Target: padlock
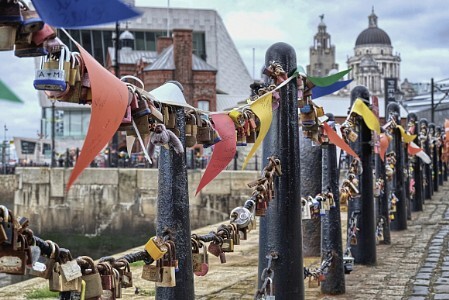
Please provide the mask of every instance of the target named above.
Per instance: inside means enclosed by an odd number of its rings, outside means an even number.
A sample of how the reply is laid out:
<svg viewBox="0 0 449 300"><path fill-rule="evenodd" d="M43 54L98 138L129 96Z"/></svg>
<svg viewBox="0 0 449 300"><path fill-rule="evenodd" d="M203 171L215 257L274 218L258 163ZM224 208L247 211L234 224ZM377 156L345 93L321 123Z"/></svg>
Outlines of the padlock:
<svg viewBox="0 0 449 300"><path fill-rule="evenodd" d="M18 235L17 241L14 241L12 246L4 246L0 247L0 273L12 274L21 275L25 275L27 262L30 258L29 255L30 255L27 243L23 235ZM17 246L18 243L21 246Z"/></svg>
<svg viewBox="0 0 449 300"><path fill-rule="evenodd" d="M194 274L198 276L204 276L208 273L209 267L208 252L205 245L200 240L199 243L199 248L202 249L202 257L200 266L199 271L195 271Z"/></svg>
<svg viewBox="0 0 449 300"><path fill-rule="evenodd" d="M8 210L5 206L1 205L0 206L0 211L2 214L0 226L0 244L6 242L11 245L12 237L12 227L10 223L9 225L9 214Z"/></svg>
<svg viewBox="0 0 449 300"><path fill-rule="evenodd" d="M157 236L153 236L155 237L151 237L145 245L145 249L149 255L154 259L152 260L158 260L162 258L167 251L167 247L162 238Z"/></svg>
<svg viewBox="0 0 449 300"><path fill-rule="evenodd" d="M22 33L29 33L36 32L42 29L44 25L44 23L40 17L35 10L31 10L28 6L24 1L20 1L21 9L20 11L23 19L20 29Z"/></svg>
<svg viewBox="0 0 449 300"><path fill-rule="evenodd" d="M49 25L45 23L42 29L36 32L32 32L32 41L34 44L39 46L42 45L44 46L44 42L49 42L45 44L45 48L50 52L56 52L60 51L60 48L54 49L56 48L50 45L53 44L51 40L56 39L56 29ZM58 39L60 42L59 38Z"/></svg>
<svg viewBox="0 0 449 300"><path fill-rule="evenodd" d="M48 55L41 58L40 69L36 70L35 79L33 83L35 89L40 90L62 92L66 91L68 85L66 81L66 77L64 67L66 59L66 49L65 47L60 50L59 59L55 60L52 55ZM47 68L44 67L47 66Z"/></svg>
<svg viewBox="0 0 449 300"><path fill-rule="evenodd" d="M240 245L240 237L239 230L236 224L232 223L228 225L230 229L230 233L232 238L234 242L234 245Z"/></svg>
<svg viewBox="0 0 449 300"><path fill-rule="evenodd" d="M102 294L102 287L101 278L92 258L91 258L87 256L81 256L80 258L84 260L89 264L89 268L84 270L83 271L83 276L81 277L86 283L86 293L85 297L87 298L100 297ZM90 272L88 273L87 269L90 269Z"/></svg>
<svg viewBox="0 0 449 300"><path fill-rule="evenodd" d="M29 272L30 275L41 277L45 279L49 279L52 274L52 271L56 262L56 258L58 257L59 253L59 249L58 245L51 241L45 241L50 245L51 249L51 254L47 257L42 255L39 257L37 262L33 264L33 265Z"/></svg>
<svg viewBox="0 0 449 300"><path fill-rule="evenodd" d="M72 291L60 292L59 295L59 300L78 300L85 299L85 287L86 285L84 280L81 280L81 284L80 285L81 287L79 291Z"/></svg>
<svg viewBox="0 0 449 300"><path fill-rule="evenodd" d="M234 240L229 229L225 227L221 227L220 231L222 231L225 233L225 237L223 238L223 242L221 246L222 251L225 252L234 252Z"/></svg>
<svg viewBox="0 0 449 300"><path fill-rule="evenodd" d="M195 274L197 272L201 272L202 268L201 264L203 263L204 256L200 253L199 248L199 241L193 238L191 238L191 242L192 260L192 265L193 271Z"/></svg>
<svg viewBox="0 0 449 300"><path fill-rule="evenodd" d="M120 259L116 260L117 263L121 263L125 266L118 268L116 268L119 272L121 278L120 283L121 281L121 287L126 288L128 288L133 286L133 280L132 273L130 269L130 265L128 261L125 259Z"/></svg>
<svg viewBox="0 0 449 300"><path fill-rule="evenodd" d="M267 285L269 287L269 291L267 294L267 290L265 290L264 299L267 300L275 300L275 296L273 294L273 284L272 279L271 277L267 277L268 282Z"/></svg>
<svg viewBox="0 0 449 300"><path fill-rule="evenodd" d="M62 276L59 262L55 262L54 266L51 273L49 280L49 290L51 291L60 292L77 291L81 291L81 285L82 281L81 278L78 278L70 281L66 281L64 277Z"/></svg>
<svg viewBox="0 0 449 300"><path fill-rule="evenodd" d="M60 264L61 274L64 278L67 281L71 281L75 279L80 278L82 275L81 267L77 263L76 259L73 259L70 253L71 252L69 252L67 260L60 260Z"/></svg>
<svg viewBox="0 0 449 300"><path fill-rule="evenodd" d="M166 105L163 105L164 117L164 125L165 125L167 129L174 129L176 126L176 112L174 107Z"/></svg>
<svg viewBox="0 0 449 300"><path fill-rule="evenodd" d="M160 260L157 260L155 265L149 264L144 264L143 266L141 278L148 281L156 282L160 282L161 280L161 269L160 264L161 264Z"/></svg>
<svg viewBox="0 0 449 300"><path fill-rule="evenodd" d="M107 262L100 262L97 266L99 274L100 274L102 290L101 299L104 300L114 300L116 299L115 284L115 274L114 274L112 266Z"/></svg>
<svg viewBox="0 0 449 300"><path fill-rule="evenodd" d="M310 207L311 203L304 198L302 196L301 200L302 208L302 220L307 220L311 219L311 209Z"/></svg>
<svg viewBox="0 0 449 300"><path fill-rule="evenodd" d="M19 30L19 26L22 24L23 20L22 16L20 12L20 7L18 2L14 1L6 1L6 3L1 3L0 8L0 51L4 51L13 50L16 38L17 33Z"/></svg>
<svg viewBox="0 0 449 300"><path fill-rule="evenodd" d="M236 207L231 211L230 215L231 223L235 223L238 227L240 229L246 228L250 225L252 217L252 214L249 209L248 209L244 207Z"/></svg>
<svg viewBox="0 0 449 300"><path fill-rule="evenodd" d="M245 118L243 112L236 109L234 109L230 111L228 115L233 121L236 127L236 128L243 127L245 123Z"/></svg>
<svg viewBox="0 0 449 300"><path fill-rule="evenodd" d="M165 243L167 244L168 248L171 253L171 257L172 257L171 261L168 265L172 266L175 268L175 272L178 272L179 270L179 262L176 255L176 246L173 240L167 240Z"/></svg>
<svg viewBox="0 0 449 300"><path fill-rule="evenodd" d="M193 110L186 112L186 129L185 127L186 132L185 133L186 147L193 147L197 142L197 135L198 131L197 116L194 110Z"/></svg>
<svg viewBox="0 0 449 300"><path fill-rule="evenodd" d="M114 287L115 294L115 298L113 299L118 298L116 299L122 298L122 278L118 270L114 268L112 268L112 271L114 276L114 280L115 288Z"/></svg>
<svg viewBox="0 0 449 300"><path fill-rule="evenodd" d="M343 261L344 271L345 274L350 274L353 269L354 261L354 257L350 256L352 255L345 254L343 257Z"/></svg>
<svg viewBox="0 0 449 300"><path fill-rule="evenodd" d="M172 287L176 286L175 267L174 256L173 252L174 253L171 249L171 247L168 247L167 251L164 255L162 259L161 274L161 280L160 282L156 282L156 287Z"/></svg>
<svg viewBox="0 0 449 300"><path fill-rule="evenodd" d="M266 212L266 211L268 208L268 206L267 201L266 201L262 198L258 198L256 202L255 215L258 216L265 216Z"/></svg>

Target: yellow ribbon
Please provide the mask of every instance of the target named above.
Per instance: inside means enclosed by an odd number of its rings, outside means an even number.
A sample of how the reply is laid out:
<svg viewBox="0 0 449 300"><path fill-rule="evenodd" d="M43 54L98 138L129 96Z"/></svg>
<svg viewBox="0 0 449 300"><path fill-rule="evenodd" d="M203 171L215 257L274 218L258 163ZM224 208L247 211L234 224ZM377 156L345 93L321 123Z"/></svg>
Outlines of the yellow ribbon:
<svg viewBox="0 0 449 300"><path fill-rule="evenodd" d="M254 144L246 158L243 164L242 169L246 169L245 168L249 160L254 154L258 148L265 137L271 125L272 119L272 93L267 93L253 102L250 106L255 115L259 118L260 122L260 128L258 136Z"/></svg>
<svg viewBox="0 0 449 300"><path fill-rule="evenodd" d="M351 112L353 112L361 116L363 119L368 128L372 130L378 132L376 133L381 134L379 121L375 114L374 114L364 102L364 101L359 98L354 102Z"/></svg>
<svg viewBox="0 0 449 300"><path fill-rule="evenodd" d="M397 125L397 128L399 128L401 135L405 143L409 143L415 140L416 136L417 135L413 135L406 133L405 129L400 125Z"/></svg>

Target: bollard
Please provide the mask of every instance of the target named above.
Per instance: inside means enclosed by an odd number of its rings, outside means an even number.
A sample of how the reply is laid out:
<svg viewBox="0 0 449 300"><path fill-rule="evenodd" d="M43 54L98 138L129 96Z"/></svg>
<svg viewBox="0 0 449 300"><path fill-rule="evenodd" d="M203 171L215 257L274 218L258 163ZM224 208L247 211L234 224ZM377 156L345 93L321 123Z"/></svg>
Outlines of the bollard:
<svg viewBox="0 0 449 300"><path fill-rule="evenodd" d="M366 125L361 117L357 117L358 122L359 134L357 141L355 143L351 143L353 148L360 158L362 166L363 172L359 177L359 183L360 197L348 201L348 229L350 225L350 218L353 214L357 216L358 222L357 244L351 246L351 251L356 263L371 265L376 264L376 227L374 213L373 184L373 175L371 163L372 161L371 130ZM351 92L351 106L357 98L361 98L369 106L369 92L367 88L363 86L356 86Z"/></svg>
<svg viewBox="0 0 449 300"><path fill-rule="evenodd" d="M192 268L191 241L191 234L189 214L189 205L188 186L186 162L186 154L177 154L171 149L167 150L165 147L161 147L159 162L158 191L157 206L157 225L156 229L159 237L171 232L172 239L175 243L179 269L176 273L176 287L156 287L156 299L181 299L194 300L194 284ZM176 126L180 132L180 139L183 145L185 145L185 113L183 107L176 107Z"/></svg>
<svg viewBox="0 0 449 300"><path fill-rule="evenodd" d="M273 112L273 120L269 131L263 142L263 158L275 155L280 159L282 168L282 176L275 178L274 183L275 196L269 205L265 217L260 217L259 258L259 281L258 285L260 289L263 269L267 266L267 255L272 251L278 252L278 258L271 263L274 274L272 282L274 295L278 299L304 299L304 290L301 223L299 134L297 95L297 81L293 80L280 89L280 107ZM275 43L267 50L264 63L268 66L271 61L275 61L281 64L285 71L289 74L296 68L296 54L293 48L285 43Z"/></svg>
<svg viewBox="0 0 449 300"><path fill-rule="evenodd" d="M420 134L419 132L420 145L421 147L424 151L430 158L430 151L428 137L428 123L427 119L423 118L419 121ZM424 194L424 198L422 199L431 199L432 193L431 191L433 190L431 174L432 173L432 169L430 164L424 164L424 168L422 174L423 174ZM422 202L425 203L425 201Z"/></svg>
<svg viewBox="0 0 449 300"><path fill-rule="evenodd" d="M435 137L436 133L436 127L434 123L429 123L428 128L429 126L429 135L428 133L429 140L430 154L432 161L432 176L433 190L434 192L438 192L439 188L438 177L438 172L439 166L437 148Z"/></svg>
<svg viewBox="0 0 449 300"><path fill-rule="evenodd" d="M383 240L381 240L382 243L387 245L391 244L390 222L388 197L389 193L389 186L387 182L385 170L385 162L381 158L378 153L375 157L376 181L382 180L382 183L375 183L378 190L374 193L374 197L378 196L377 197L378 208L377 212L378 212L376 220L378 226L382 226L382 234ZM380 184L380 186L376 185Z"/></svg>
<svg viewBox="0 0 449 300"><path fill-rule="evenodd" d="M416 156L409 157L409 163L412 169L411 176L413 176L414 182L414 188L415 192L411 198L411 204L412 211L423 211L423 203L424 195L422 169L422 162L420 158ZM415 134L417 135L414 141L416 145L420 145L419 138L419 134L417 126L417 121L418 119L417 115L413 113L409 113L407 118L407 122L408 132L411 134Z"/></svg>
<svg viewBox="0 0 449 300"><path fill-rule="evenodd" d="M337 168L337 162L336 147L333 143L322 148L322 187L323 191L329 190L334 196L335 207L331 207L325 216L321 216L321 243L322 247L321 254L323 256L330 252L334 253L333 260L326 275L326 279L321 284L321 293L336 295L345 293L345 281L344 268L342 263L343 259L342 239L339 192L339 168ZM328 124L334 129L335 121L334 116L329 113L327 115L329 119Z"/></svg>
<svg viewBox="0 0 449 300"><path fill-rule="evenodd" d="M301 172L301 196L306 198L310 196L314 197L322 191L322 170L318 163L322 161L322 152L321 147L314 145L311 139L305 137L300 130L300 150ZM321 222L320 218L313 218L308 220L302 220L303 236L303 257L317 257L321 256Z"/></svg>
<svg viewBox="0 0 449 300"><path fill-rule="evenodd" d="M442 130L441 126L436 126L435 131L435 144L437 149L438 167L438 185L442 185L443 183L443 171L442 152Z"/></svg>
<svg viewBox="0 0 449 300"><path fill-rule="evenodd" d="M391 192L391 197L394 193L397 199L396 208L396 212L392 211L394 216L394 220L391 220L390 227L391 230L402 230L407 229L407 200L405 196L404 175L404 153L401 133L399 128L394 127L392 134L392 141L390 142L389 149L395 153L396 157L396 161L393 178ZM398 104L394 102L390 102L387 107L387 112L391 120L395 122L399 125L401 124L400 113L400 108Z"/></svg>

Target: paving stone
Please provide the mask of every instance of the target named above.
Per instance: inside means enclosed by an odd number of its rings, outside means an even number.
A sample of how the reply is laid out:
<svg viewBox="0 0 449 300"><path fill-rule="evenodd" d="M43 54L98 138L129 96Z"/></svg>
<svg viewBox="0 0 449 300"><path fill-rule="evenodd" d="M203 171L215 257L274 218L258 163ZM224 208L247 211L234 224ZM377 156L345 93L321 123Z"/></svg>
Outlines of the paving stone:
<svg viewBox="0 0 449 300"><path fill-rule="evenodd" d="M444 294L449 294L449 285L445 284L441 285L436 285L433 287L433 291L437 294L446 293Z"/></svg>
<svg viewBox="0 0 449 300"><path fill-rule="evenodd" d="M428 295L429 291L428 287L422 286L414 286L413 289L413 293L411 293L415 296L424 296Z"/></svg>
<svg viewBox="0 0 449 300"><path fill-rule="evenodd" d="M413 282L414 285L425 286L429 286L430 284L430 280L419 279Z"/></svg>
<svg viewBox="0 0 449 300"><path fill-rule="evenodd" d="M406 299L410 300L426 300L426 297L420 296L412 296Z"/></svg>
<svg viewBox="0 0 449 300"><path fill-rule="evenodd" d="M434 268L438 267L437 266L437 263L435 262L425 262L427 263L423 264L423 267Z"/></svg>
<svg viewBox="0 0 449 300"><path fill-rule="evenodd" d="M433 299L436 300L445 300L449 299L449 293L447 294L435 294Z"/></svg>
<svg viewBox="0 0 449 300"><path fill-rule="evenodd" d="M448 284L449 282L449 278L438 278L435 283L436 284Z"/></svg>
<svg viewBox="0 0 449 300"><path fill-rule="evenodd" d="M438 262L439 260L439 256L437 257L428 257L426 258L426 262Z"/></svg>
<svg viewBox="0 0 449 300"><path fill-rule="evenodd" d="M449 272L445 272L443 271L441 275L441 277L448 278L449 278Z"/></svg>
<svg viewBox="0 0 449 300"><path fill-rule="evenodd" d="M420 268L418 272L421 273L432 273L434 270L434 268L423 267L421 268Z"/></svg>
<svg viewBox="0 0 449 300"><path fill-rule="evenodd" d="M419 273L416 275L416 279L430 279L432 275L432 273Z"/></svg>

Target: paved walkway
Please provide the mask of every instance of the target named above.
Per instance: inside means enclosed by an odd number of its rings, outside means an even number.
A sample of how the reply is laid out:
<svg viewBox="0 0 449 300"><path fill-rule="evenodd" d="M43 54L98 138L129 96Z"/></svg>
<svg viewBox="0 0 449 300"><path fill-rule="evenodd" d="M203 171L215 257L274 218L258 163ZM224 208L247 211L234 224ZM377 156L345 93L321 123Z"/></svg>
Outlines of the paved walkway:
<svg viewBox="0 0 449 300"><path fill-rule="evenodd" d="M445 183L438 193L434 194L432 200L426 200L423 212L412 212L412 220L408 222L408 229L403 231L395 231L391 233L391 245L377 245L377 265L371 266L355 265L352 273L346 276L346 294L336 296L322 295L319 288L310 289L306 285L306 299L364 299L401 300L405 299L418 300L449 299L449 184ZM248 234L249 239L236 246L236 252L227 254L227 264L220 264L218 258L210 256L210 271L205 277L195 277L195 289L196 299L202 300L217 299L252 299L256 289L258 246L258 230ZM49 284L44 280L38 278L5 287L0 289L0 299L25 299L26 293L34 289L45 287ZM154 299L154 284L140 279L141 271L141 266L133 266L132 270L135 284L141 290L139 295L134 295L134 288L123 290L123 299ZM216 229L218 225L213 225L192 231L199 234L204 234ZM124 252L127 253L143 249L143 247L138 247ZM306 264L317 261L317 258L305 260ZM342 220L347 217L343 213ZM125 253L119 253L117 257Z"/></svg>

